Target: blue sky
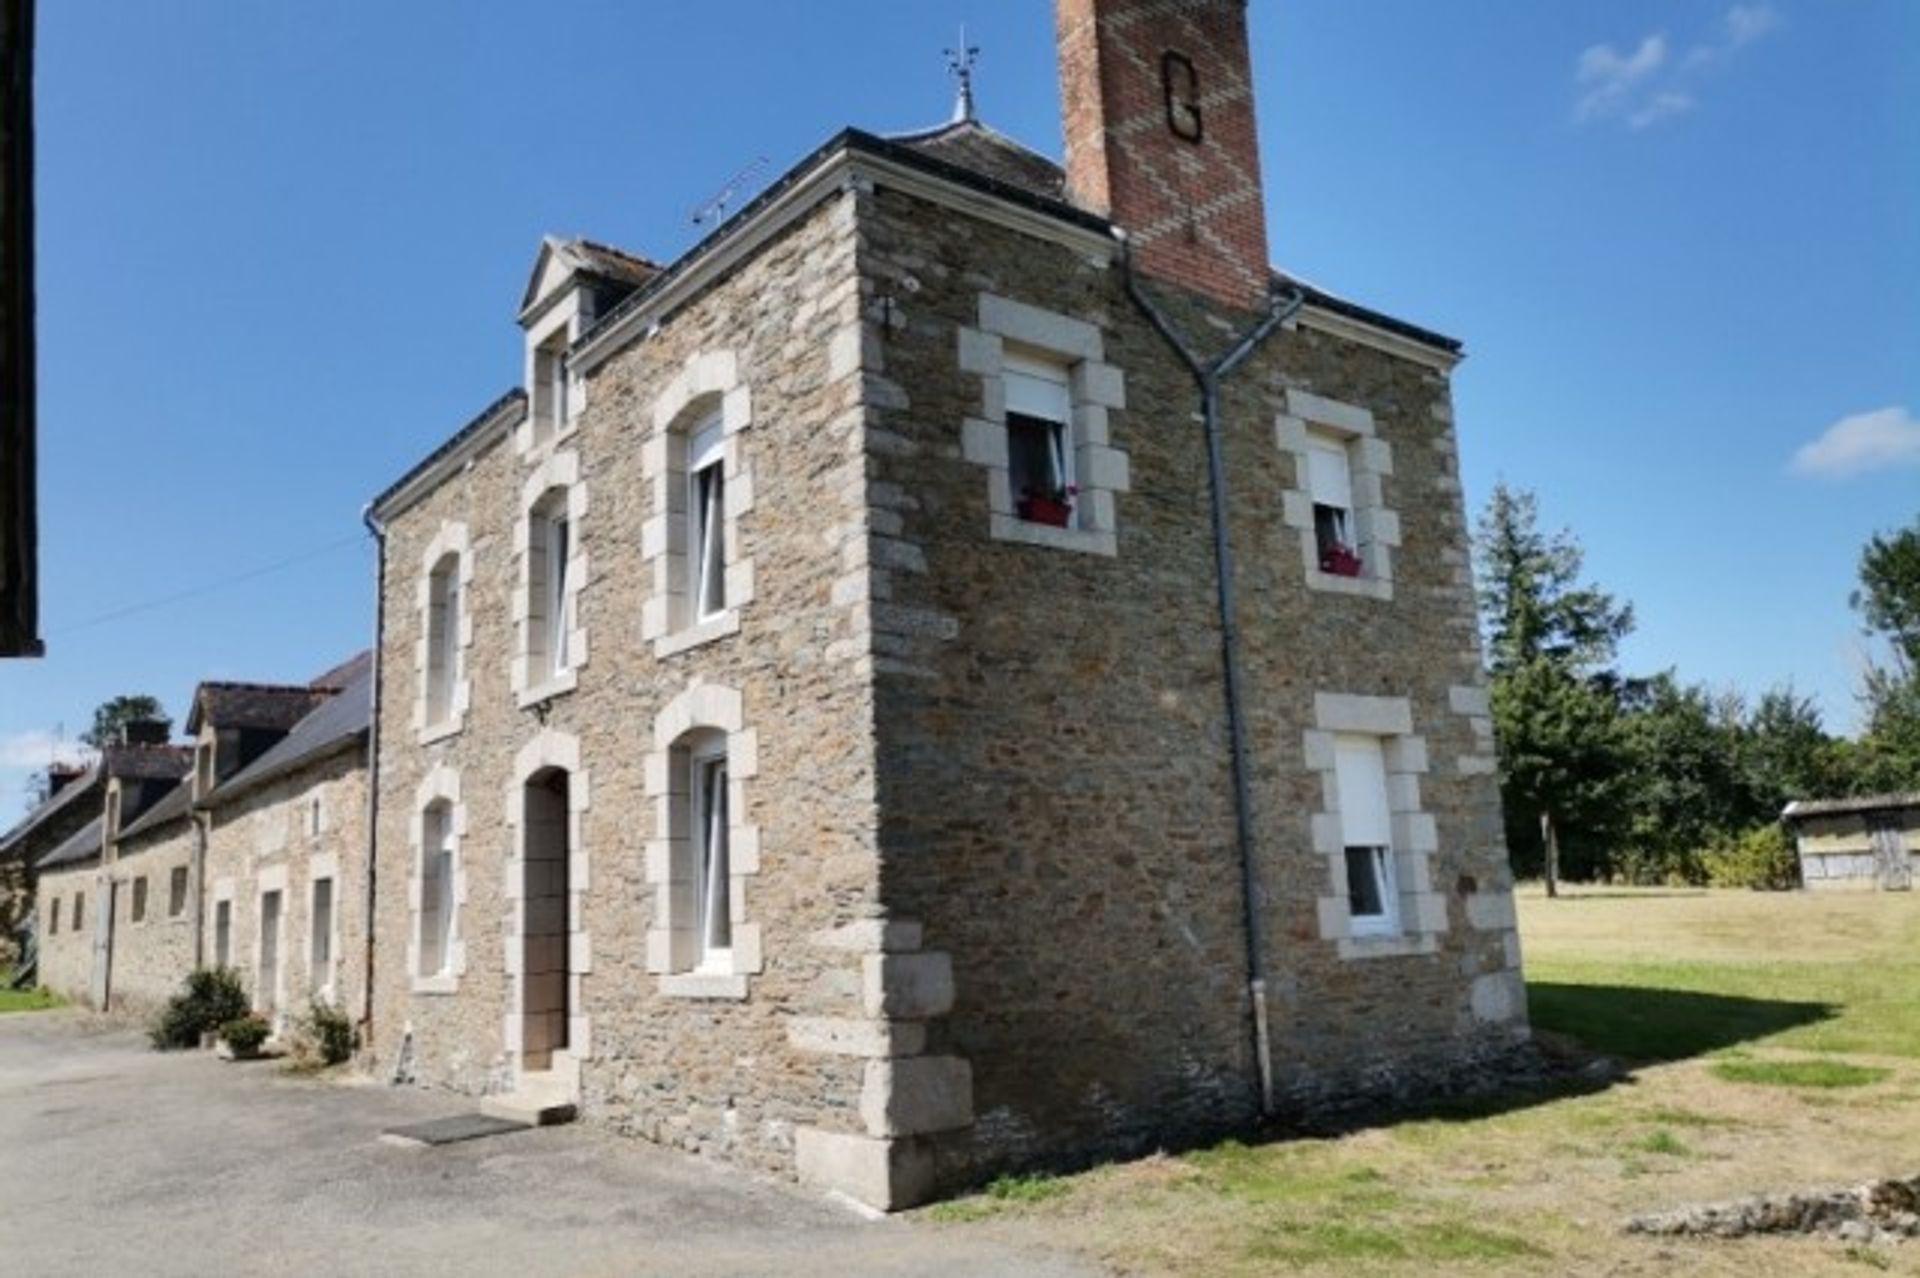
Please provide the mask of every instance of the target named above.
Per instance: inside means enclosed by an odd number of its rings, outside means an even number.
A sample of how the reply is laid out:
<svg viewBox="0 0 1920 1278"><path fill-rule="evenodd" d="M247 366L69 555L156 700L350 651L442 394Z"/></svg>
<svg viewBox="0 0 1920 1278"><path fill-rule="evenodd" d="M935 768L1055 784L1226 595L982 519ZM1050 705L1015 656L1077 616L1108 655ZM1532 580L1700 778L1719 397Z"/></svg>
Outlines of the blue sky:
<svg viewBox="0 0 1920 1278"><path fill-rule="evenodd" d="M962 20L980 47L979 104L988 122L1050 154L1060 147L1047 0L900 4L898 0L437 3L61 0L41 6L39 75L42 496L47 660L0 663L0 822L21 810L26 773L112 693L151 690L179 717L199 678L306 679L369 641L373 584L361 505L519 376L514 307L541 232L588 234L662 258L693 242L688 212L756 156L771 176L844 124L894 131L939 121L952 101L940 55ZM1846 601L1862 541L1920 515L1920 13L1904 0L1433 5L1425 0L1257 1L1252 7L1259 109L1275 260L1321 285L1466 340L1455 388L1469 500L1477 507L1497 477L1538 491L1547 519L1579 534L1592 576L1635 604L1640 624L1624 664L1754 690L1790 679L1849 730L1861 643ZM108 622L109 613L228 583Z"/></svg>

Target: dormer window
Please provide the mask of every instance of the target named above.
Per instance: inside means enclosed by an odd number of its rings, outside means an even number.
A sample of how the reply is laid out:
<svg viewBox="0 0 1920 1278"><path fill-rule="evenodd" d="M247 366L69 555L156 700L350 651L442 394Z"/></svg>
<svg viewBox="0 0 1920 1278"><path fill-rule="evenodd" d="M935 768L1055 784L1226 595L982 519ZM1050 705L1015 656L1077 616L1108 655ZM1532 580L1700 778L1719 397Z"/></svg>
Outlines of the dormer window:
<svg viewBox="0 0 1920 1278"><path fill-rule="evenodd" d="M726 507L722 423L718 413L692 433L688 445L688 527L687 544L690 557L691 594L697 621L704 621L722 614L727 607L725 579L725 529Z"/></svg>
<svg viewBox="0 0 1920 1278"><path fill-rule="evenodd" d="M570 373L566 348L566 333L563 329L556 339L536 351L536 372L538 380L535 388L536 414L541 420L544 435L550 439L566 432L570 423L569 387Z"/></svg>

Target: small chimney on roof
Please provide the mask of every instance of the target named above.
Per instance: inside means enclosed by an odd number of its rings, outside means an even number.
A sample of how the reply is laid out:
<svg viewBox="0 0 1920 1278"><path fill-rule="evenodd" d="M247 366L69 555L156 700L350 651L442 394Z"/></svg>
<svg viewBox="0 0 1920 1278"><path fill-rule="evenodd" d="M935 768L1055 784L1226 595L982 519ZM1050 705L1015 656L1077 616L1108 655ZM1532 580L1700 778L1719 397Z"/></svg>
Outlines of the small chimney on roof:
<svg viewBox="0 0 1920 1278"><path fill-rule="evenodd" d="M86 775L88 768L82 764L67 762L55 762L48 765L46 772L46 796L50 799L72 782Z"/></svg>
<svg viewBox="0 0 1920 1278"><path fill-rule="evenodd" d="M1252 91L1246 0L1055 0L1068 190L1078 204L1115 222L1127 232L1140 272L1201 292L1240 309L1259 309L1268 295L1270 273Z"/></svg>
<svg viewBox="0 0 1920 1278"><path fill-rule="evenodd" d="M124 745L155 746L167 744L171 730L171 721L167 719L147 717L128 720L122 726L122 740Z"/></svg>

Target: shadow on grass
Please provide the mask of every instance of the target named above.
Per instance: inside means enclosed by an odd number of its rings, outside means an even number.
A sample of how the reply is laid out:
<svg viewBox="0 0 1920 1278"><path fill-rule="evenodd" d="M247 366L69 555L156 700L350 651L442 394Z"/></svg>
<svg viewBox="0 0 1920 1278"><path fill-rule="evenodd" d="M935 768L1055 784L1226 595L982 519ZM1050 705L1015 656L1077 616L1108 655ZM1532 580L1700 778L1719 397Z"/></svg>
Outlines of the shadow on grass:
<svg viewBox="0 0 1920 1278"><path fill-rule="evenodd" d="M1535 1028L1574 1038L1593 1050L1635 1061L1667 1062L1697 1056L1831 1018L1836 1010L1827 1004L1770 1000L1660 988L1544 982L1528 982L1529 1013Z"/></svg>

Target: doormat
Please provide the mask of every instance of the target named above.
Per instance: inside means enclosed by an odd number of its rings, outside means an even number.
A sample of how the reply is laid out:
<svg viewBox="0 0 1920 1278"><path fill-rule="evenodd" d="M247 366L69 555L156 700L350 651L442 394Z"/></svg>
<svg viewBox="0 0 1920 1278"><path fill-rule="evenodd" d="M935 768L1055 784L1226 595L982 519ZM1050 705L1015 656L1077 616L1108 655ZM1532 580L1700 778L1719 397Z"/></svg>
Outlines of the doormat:
<svg viewBox="0 0 1920 1278"><path fill-rule="evenodd" d="M527 1123L501 1119L478 1113L470 1113L384 1129L380 1139L393 1143L432 1146L440 1146L509 1133L530 1130Z"/></svg>

